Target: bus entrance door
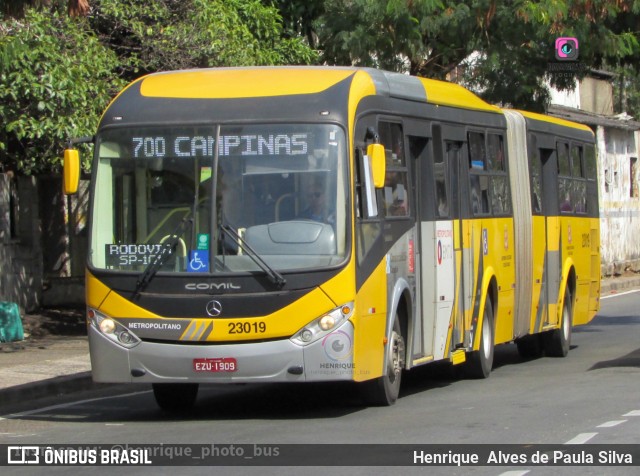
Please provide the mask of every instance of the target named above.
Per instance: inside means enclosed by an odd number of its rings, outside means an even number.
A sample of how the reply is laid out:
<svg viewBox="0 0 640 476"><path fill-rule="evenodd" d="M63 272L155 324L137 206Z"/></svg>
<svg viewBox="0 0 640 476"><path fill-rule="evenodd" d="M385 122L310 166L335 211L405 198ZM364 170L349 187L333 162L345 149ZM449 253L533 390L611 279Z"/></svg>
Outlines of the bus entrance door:
<svg viewBox="0 0 640 476"><path fill-rule="evenodd" d="M456 261L458 253L455 248L455 236L461 221L452 219L458 216L458 169L460 157L460 143L442 139L440 125L433 125L434 145L433 170L434 183L431 188L436 191L433 212L437 220L422 223L421 243L422 255L424 262L422 268L422 301L425 307L424 338L426 354L433 356L434 360L444 359L449 346L451 337L457 344L464 330L462 315L454 315L454 306L457 284ZM455 336L450 336L449 331L453 324ZM422 193L432 193L432 190L423 189Z"/></svg>

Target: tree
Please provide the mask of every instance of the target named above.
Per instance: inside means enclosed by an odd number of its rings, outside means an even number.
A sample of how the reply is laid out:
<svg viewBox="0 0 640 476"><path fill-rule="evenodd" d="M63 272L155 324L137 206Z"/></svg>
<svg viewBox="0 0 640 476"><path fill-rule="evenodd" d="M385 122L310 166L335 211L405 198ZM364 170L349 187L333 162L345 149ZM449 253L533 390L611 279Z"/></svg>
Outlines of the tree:
<svg viewBox="0 0 640 476"><path fill-rule="evenodd" d="M313 23L325 61L330 64L373 66L429 77L444 78L460 66L466 64L465 81L489 101L542 111L549 99L545 78L558 88L569 88L573 82L572 75L549 75L548 63L555 61L554 42L560 36L580 38L580 62L588 67L597 67L607 60L612 63L637 60L640 49L637 30L640 2L616 0L554 0L510 2L498 2L494 0L468 0L463 2L435 0L326 0L323 14Z"/></svg>
<svg viewBox="0 0 640 476"><path fill-rule="evenodd" d="M113 96L125 83L117 77L118 62L115 54L103 46L89 29L87 21L71 19L60 9L29 9L23 18L6 21L0 35L0 166L4 169L13 169L25 174L46 172L59 166L62 146L69 137L93 134L102 111Z"/></svg>
<svg viewBox="0 0 640 476"><path fill-rule="evenodd" d="M314 22L320 41L325 60L330 63L372 66L399 71L432 78L444 78L474 51L482 51L485 43L490 40L487 36L487 28L495 15L495 2L484 0L461 2L434 0L326 0L324 14Z"/></svg>
<svg viewBox="0 0 640 476"><path fill-rule="evenodd" d="M123 76L130 80L144 73L198 67L292 64L306 64L316 60L316 53L298 37L287 37L284 32L281 18L276 8L264 5L258 0L156 0L150 4L133 0L96 0L90 18L91 25L104 43L119 55L123 68Z"/></svg>
<svg viewBox="0 0 640 476"><path fill-rule="evenodd" d="M305 38L309 46L315 50L318 46L318 38L315 30L313 24L325 11L325 0L299 0L295 1L285 0L268 0L266 3L278 8L282 19L285 35L292 38L301 37Z"/></svg>
<svg viewBox="0 0 640 476"><path fill-rule="evenodd" d="M470 70L471 74L466 76L470 84L481 90L483 97L489 101L543 112L548 104L549 96L546 81L559 89L571 89L576 79L580 79L592 68L600 68L607 64L618 64L636 60L640 49L637 27L639 18L632 12L640 7L640 2L597 0L565 1L547 0L541 2L523 2L514 9L504 5L497 8L495 16L487 29L487 36L493 40L484 44L482 60ZM551 71L550 63L557 62L555 56L555 40L559 37L573 37L579 39L579 54L577 66L582 66L573 74L559 74ZM635 22L629 23L630 16L636 17Z"/></svg>
<svg viewBox="0 0 640 476"><path fill-rule="evenodd" d="M640 72L634 65L626 64L628 65L618 66L614 70L618 77L614 82L614 112L617 114L622 113L626 113L632 116L637 120L640 118Z"/></svg>
<svg viewBox="0 0 640 476"><path fill-rule="evenodd" d="M93 134L103 110L111 99L126 83L144 74L163 70L219 66L305 64L316 60L317 55L299 36L285 34L280 16L276 7L263 5L259 0L157 0L146 2L131 0L92 0L90 9L87 0L35 0L26 2L13 1L3 13L16 14L0 24L0 169L13 169L25 174L44 173L58 169L63 145L68 138ZM87 169L91 156L82 153ZM33 6L22 10L27 3Z"/></svg>

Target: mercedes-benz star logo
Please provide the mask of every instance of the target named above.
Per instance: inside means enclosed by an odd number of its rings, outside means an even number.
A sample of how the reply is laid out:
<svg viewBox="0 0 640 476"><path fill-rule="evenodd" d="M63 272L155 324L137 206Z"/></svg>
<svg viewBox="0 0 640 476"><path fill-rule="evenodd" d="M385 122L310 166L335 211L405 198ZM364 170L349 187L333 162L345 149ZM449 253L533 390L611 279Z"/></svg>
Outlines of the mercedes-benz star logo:
<svg viewBox="0 0 640 476"><path fill-rule="evenodd" d="M222 306L220 302L216 300L212 300L207 303L206 307L206 311L208 315L212 317L216 317L220 315L222 311Z"/></svg>

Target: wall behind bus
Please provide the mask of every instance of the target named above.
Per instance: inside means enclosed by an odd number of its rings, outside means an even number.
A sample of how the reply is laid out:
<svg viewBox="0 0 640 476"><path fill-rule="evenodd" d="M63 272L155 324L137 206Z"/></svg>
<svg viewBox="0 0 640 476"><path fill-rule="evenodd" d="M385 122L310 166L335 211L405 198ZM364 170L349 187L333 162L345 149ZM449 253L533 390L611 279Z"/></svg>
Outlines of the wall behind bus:
<svg viewBox="0 0 640 476"><path fill-rule="evenodd" d="M84 274L88 243L88 216L89 180L81 180L76 194L69 196L62 194L62 178L58 176L45 176L39 178L39 183L41 210L41 219L43 236L51 238L43 241L43 276L44 280L43 297L43 305L47 307L70 306L76 307L84 305Z"/></svg>
<svg viewBox="0 0 640 476"><path fill-rule="evenodd" d="M638 148L640 133L636 131L610 127L598 126L596 133L598 143L601 228L602 272L605 276L621 274L627 271L640 272L640 242L637 238L640 234L640 202L638 164Z"/></svg>
<svg viewBox="0 0 640 476"><path fill-rule="evenodd" d="M598 166L599 198L601 233L601 272L603 276L618 275L628 271L640 273L640 242L637 238L640 234L640 206L638 165L640 138L640 122L624 113L613 114L613 91L612 82L616 76L604 71L590 70L587 77L575 82L575 88L569 91L558 91L551 88L552 103L548 112L552 115L584 124L592 128L596 135L598 155Z"/></svg>
<svg viewBox="0 0 640 476"><path fill-rule="evenodd" d="M0 301L16 302L22 310L31 311L40 307L42 296L42 254L37 179L33 177L16 177L10 173L0 173Z"/></svg>
<svg viewBox="0 0 640 476"><path fill-rule="evenodd" d="M22 311L31 312L41 307L82 306L84 302L84 272L87 244L86 222L88 199L88 182L82 180L78 195L67 197L62 193L62 184L60 176L17 177L10 173L0 173L0 301L16 302Z"/></svg>

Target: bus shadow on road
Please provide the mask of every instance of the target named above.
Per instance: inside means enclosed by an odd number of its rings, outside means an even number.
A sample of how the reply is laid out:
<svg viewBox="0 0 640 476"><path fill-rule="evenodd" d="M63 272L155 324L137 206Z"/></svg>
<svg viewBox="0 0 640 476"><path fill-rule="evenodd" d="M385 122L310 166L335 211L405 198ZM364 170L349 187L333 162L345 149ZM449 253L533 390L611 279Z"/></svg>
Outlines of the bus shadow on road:
<svg viewBox="0 0 640 476"><path fill-rule="evenodd" d="M400 398L425 392L438 388L442 388L453 384L461 378L459 369L447 362L436 362L415 368L403 374L402 387L400 393Z"/></svg>
<svg viewBox="0 0 640 476"><path fill-rule="evenodd" d="M213 386L202 386L196 405L193 409L190 416L194 418L207 418L228 420L235 419L282 419L337 418L373 407L366 404L362 394L363 390L359 384L351 382L328 382L326 383L280 384L257 385L251 384L235 386L236 390L222 393L220 388ZM403 374L399 399L416 393L420 393L450 385L459 379L449 363L435 363L414 369Z"/></svg>
<svg viewBox="0 0 640 476"><path fill-rule="evenodd" d="M597 363L588 369L589 371L602 369L613 368L629 367L634 368L640 368L640 348L625 355L611 360L603 361Z"/></svg>
<svg viewBox="0 0 640 476"><path fill-rule="evenodd" d="M405 374L403 378L403 386L400 396L406 396L428 391L432 389L453 385L460 381L473 379L466 374L464 363L455 366L447 362L438 362L415 368ZM494 359L492 372L496 372L501 368L511 366L525 365L529 362L533 362L548 359L543 353L538 357L525 357L521 356L514 342L496 346L494 350ZM570 350L576 349L578 345L571 345Z"/></svg>
<svg viewBox="0 0 640 476"><path fill-rule="evenodd" d="M191 418L209 418L219 420L276 419L338 418L365 408L360 397L360 390L357 384L349 382L326 382L328 383L255 384L237 385L224 391L220 387L203 385L195 406L190 413Z"/></svg>

